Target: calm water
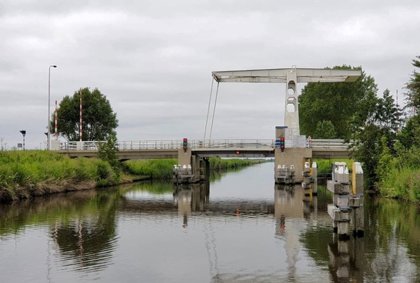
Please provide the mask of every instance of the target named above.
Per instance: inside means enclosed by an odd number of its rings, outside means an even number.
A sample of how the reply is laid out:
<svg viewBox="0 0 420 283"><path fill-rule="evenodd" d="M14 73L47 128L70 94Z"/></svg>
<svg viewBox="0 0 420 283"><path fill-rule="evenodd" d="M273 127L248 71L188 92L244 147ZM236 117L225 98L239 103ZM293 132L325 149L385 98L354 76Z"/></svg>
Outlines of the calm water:
<svg viewBox="0 0 420 283"><path fill-rule="evenodd" d="M420 282L420 220L418 207L389 200L366 200L365 211L366 234L364 238L339 241L332 234L332 224L327 212L327 204L331 202L331 197L321 186L317 197L306 195L299 186L292 189L275 188L273 180L273 163L265 163L236 172L230 173L210 183L210 188L205 185L196 185L175 191L171 184L137 184L104 191L92 191L42 198L16 205L0 206L0 282L83 282L96 280L100 282Z"/></svg>

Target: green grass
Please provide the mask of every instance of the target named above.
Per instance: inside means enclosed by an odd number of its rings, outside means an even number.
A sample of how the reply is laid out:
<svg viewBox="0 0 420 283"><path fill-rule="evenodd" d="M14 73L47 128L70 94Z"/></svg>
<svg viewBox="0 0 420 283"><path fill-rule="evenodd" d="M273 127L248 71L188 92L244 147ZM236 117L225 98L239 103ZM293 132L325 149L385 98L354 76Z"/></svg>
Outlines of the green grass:
<svg viewBox="0 0 420 283"><path fill-rule="evenodd" d="M124 163L125 170L130 174L141 176L145 176L154 179L165 180L169 180L172 176L173 165L177 164L177 159L163 159L161 160L131 160ZM261 160L239 159L224 159L217 157L213 157L209 159L210 165L211 170L219 171L230 170L263 162Z"/></svg>
<svg viewBox="0 0 420 283"><path fill-rule="evenodd" d="M164 159L160 160L131 160L124 163L125 170L129 173L134 175L143 176L149 177L153 179L164 179L169 180L172 176L172 171L173 167L176 163L176 159Z"/></svg>
<svg viewBox="0 0 420 283"><path fill-rule="evenodd" d="M347 165L350 171L352 168L353 160L351 159L314 159L313 161L317 162L318 174L318 175L322 175L326 174L331 173L332 164L335 162L346 162Z"/></svg>
<svg viewBox="0 0 420 283"><path fill-rule="evenodd" d="M395 198L399 198L411 201L420 202L420 168L413 168L405 167L400 169L394 168L390 169L385 177L381 181L379 185L380 192L383 196L388 197Z"/></svg>
<svg viewBox="0 0 420 283"><path fill-rule="evenodd" d="M240 168L256 164L263 162L263 160L251 159L224 159L217 157L213 157L209 159L210 164L210 168L214 170L227 170Z"/></svg>
<svg viewBox="0 0 420 283"><path fill-rule="evenodd" d="M118 182L118 176L107 162L97 159L87 159L83 158L75 159L71 159L66 156L57 153L45 151L0 151L0 187L5 188L14 188L18 186L26 186L43 182L57 182L65 180L80 181L95 181L100 185L106 185Z"/></svg>

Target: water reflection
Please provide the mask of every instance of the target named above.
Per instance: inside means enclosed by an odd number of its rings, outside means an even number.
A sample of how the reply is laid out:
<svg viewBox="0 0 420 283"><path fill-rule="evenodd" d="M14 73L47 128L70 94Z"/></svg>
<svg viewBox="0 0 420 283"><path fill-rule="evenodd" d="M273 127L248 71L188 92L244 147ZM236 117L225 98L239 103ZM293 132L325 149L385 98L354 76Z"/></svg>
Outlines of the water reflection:
<svg viewBox="0 0 420 283"><path fill-rule="evenodd" d="M53 225L50 225L50 237L53 239L62 255L62 259L66 265L71 265L78 269L86 271L92 270L97 271L106 267L111 261L113 252L117 241L116 230L117 225L116 220L116 214L118 203L116 200L118 194L113 195L109 194L99 193L96 197L86 202L86 205L93 209L88 214L76 215L70 219L57 219Z"/></svg>
<svg viewBox="0 0 420 283"><path fill-rule="evenodd" d="M328 244L329 264L329 268L332 278L334 282L363 282L364 267L366 263L365 260L364 243L362 239L358 238L352 238L348 240L340 240L334 236L333 241Z"/></svg>
<svg viewBox="0 0 420 283"><path fill-rule="evenodd" d="M178 213L182 218L183 222L182 227L185 228L188 226L188 217L190 217L192 211L204 211L207 207L208 202L209 203L209 182L204 182L200 183L185 185L174 185L174 203L178 208Z"/></svg>
<svg viewBox="0 0 420 283"><path fill-rule="evenodd" d="M284 240L284 249L287 257L288 271L288 280L293 282L297 275L297 265L299 258L299 254L302 249L302 244L300 241L300 236L306 228L307 223L304 223L311 218L311 214L313 211L317 212L317 197L313 195L313 188L310 184L307 188L302 188L301 186L279 185L275 185L274 204L274 214L276 221L276 236L277 236ZM314 214L315 219L318 214Z"/></svg>
<svg viewBox="0 0 420 283"><path fill-rule="evenodd" d="M52 281L76 282L92 278L105 282L128 281L146 281L150 282L179 281L194 275L194 279L185 281L222 282L237 281L262 282L288 281L293 282L310 281L316 278L324 281L341 282L415 282L420 275L420 211L418 207L389 200L365 200L365 222L367 226L365 237L346 241L339 241L332 232L332 222L326 211L332 196L321 185L316 196L312 188L274 186L270 179L269 186L257 185L254 179L239 184L233 179L225 181L224 177L216 183L206 183L177 187L167 183L143 183L102 191L92 191L60 195L12 205L0 205L0 248L4 256L0 258L0 271L5 282L16 281L40 281L25 277L16 263L30 259L25 265L29 273L43 272L45 261L34 259L39 254L49 259ZM194 274L186 273L191 264L196 265ZM39 234L46 235L48 242L44 245ZM164 264L169 268L156 268ZM81 277L76 274L95 277Z"/></svg>

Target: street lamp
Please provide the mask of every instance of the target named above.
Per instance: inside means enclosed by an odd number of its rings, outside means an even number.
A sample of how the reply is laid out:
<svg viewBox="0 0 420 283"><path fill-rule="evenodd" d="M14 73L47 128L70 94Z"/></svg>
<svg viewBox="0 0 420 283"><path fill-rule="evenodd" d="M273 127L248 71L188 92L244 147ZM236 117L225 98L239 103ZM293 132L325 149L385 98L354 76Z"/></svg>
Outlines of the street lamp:
<svg viewBox="0 0 420 283"><path fill-rule="evenodd" d="M51 65L49 66L48 81L48 121L47 127L48 131L47 140L47 150L50 150L50 135L51 131L50 118L50 80L51 68L57 68L57 66L55 65Z"/></svg>
<svg viewBox="0 0 420 283"><path fill-rule="evenodd" d="M26 130L21 130L20 133L22 134L23 138L23 146L22 147L24 151L25 149L25 140Z"/></svg>

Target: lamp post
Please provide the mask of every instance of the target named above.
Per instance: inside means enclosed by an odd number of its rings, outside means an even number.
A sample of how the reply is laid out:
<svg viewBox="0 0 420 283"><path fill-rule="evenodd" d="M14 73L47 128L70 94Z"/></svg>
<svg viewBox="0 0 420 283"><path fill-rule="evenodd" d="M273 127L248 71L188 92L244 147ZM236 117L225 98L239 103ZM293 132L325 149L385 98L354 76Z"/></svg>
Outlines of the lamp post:
<svg viewBox="0 0 420 283"><path fill-rule="evenodd" d="M48 79L48 121L47 127L48 131L47 140L47 150L50 150L50 135L51 131L50 118L50 80L51 68L57 68L57 66L55 65L51 65L49 66Z"/></svg>
<svg viewBox="0 0 420 283"><path fill-rule="evenodd" d="M25 140L26 130L21 130L20 133L22 134L23 138L23 144L22 149L25 150Z"/></svg>

